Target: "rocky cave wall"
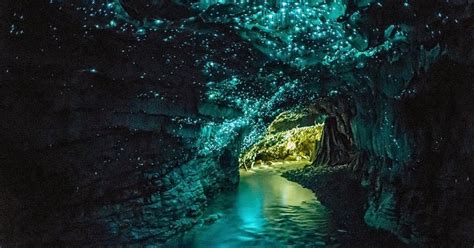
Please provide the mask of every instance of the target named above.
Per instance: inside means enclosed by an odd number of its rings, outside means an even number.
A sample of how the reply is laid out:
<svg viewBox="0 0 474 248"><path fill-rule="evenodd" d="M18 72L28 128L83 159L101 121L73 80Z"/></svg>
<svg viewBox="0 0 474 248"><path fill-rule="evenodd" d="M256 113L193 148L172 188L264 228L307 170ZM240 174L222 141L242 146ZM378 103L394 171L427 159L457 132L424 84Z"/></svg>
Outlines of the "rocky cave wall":
<svg viewBox="0 0 474 248"><path fill-rule="evenodd" d="M363 157L361 162L362 184L368 192L368 199L364 219L369 226L388 230L406 242L421 245L464 246L473 244L472 214L468 211L474 187L470 182L473 153L472 111L474 105L472 101L473 87L472 77L473 65L472 26L472 4L465 1L456 3L449 8L436 6L453 18L458 25L442 27L443 21L433 19L427 12L437 8L418 3L418 18L426 17L421 27L416 21L413 25L414 34L410 43L421 47L407 49L411 55L393 59L388 55L388 62L373 63L366 72L374 81L368 84L371 92L370 97L355 95L354 100L357 113L351 121L352 132L359 155ZM442 35L437 37L429 36L422 31L429 26L438 26Z"/></svg>
<svg viewBox="0 0 474 248"><path fill-rule="evenodd" d="M0 245L34 246L39 245L81 245L134 244L145 242L160 243L173 235L191 227L213 194L238 183L238 156L246 126L238 126L235 132L216 135L228 136L229 141L204 155L200 152L207 143L212 143L217 131L209 123L219 126L225 118L242 116L241 110L206 101L203 95L204 75L195 69L197 59L203 58L205 50L189 43L180 47L161 41L160 36L142 45L135 38L108 32L87 32L78 20L82 17L67 9L58 10L43 2L11 1L2 3L2 14L1 53L1 136ZM205 40L209 46L229 47L231 43L214 37L212 32L196 34L190 31L181 33L175 44L182 44L189 39ZM243 67L242 57L248 54L243 48L233 62ZM15 21L22 34L7 31ZM215 61L224 56L218 54ZM192 51L192 55L181 52Z"/></svg>
<svg viewBox="0 0 474 248"><path fill-rule="evenodd" d="M411 84L417 91L417 95L389 105L376 104L381 106L372 120L378 120L373 123L357 116L352 122L354 136L360 153L363 158L361 163L362 184L368 190L368 203L364 218L366 223L374 227L389 230L407 242L418 244L427 244L440 243L444 246L472 244L472 215L467 210L470 205L473 187L470 182L472 162L472 111L473 103L471 98L473 91L471 78L472 66L461 65L444 56L430 70L412 79Z"/></svg>
<svg viewBox="0 0 474 248"><path fill-rule="evenodd" d="M448 7L440 3L430 7L424 1L411 3L416 10L416 18L402 18L404 10L388 13L382 8L373 11L366 19L372 29L395 19L410 26L411 32L407 44L398 48L397 52L385 54L367 64L361 73L353 70L339 77L354 87L337 97L329 97L333 103L320 105L330 117L326 126L314 166L319 167L293 173L286 176L312 188L320 194L322 200L334 208L342 207L347 210L338 210L347 224L354 218L362 218L368 226L389 231L406 243L419 246L467 247L474 243L473 215L469 210L474 190L471 182L473 154L473 106L472 96L474 92L472 77L473 68L472 21L472 2L459 1ZM338 147L356 155L351 162L341 158ZM434 10L449 13L443 20L435 19L430 13ZM426 31L430 27L440 28L438 36ZM364 204L353 198L356 194L367 199ZM346 204L340 201L348 201L365 206L363 207ZM337 137L342 137L351 145L339 145L342 141ZM456 25L447 24L449 18L453 18ZM359 184L363 187L358 190L353 189ZM351 216L350 211L361 212ZM330 168L322 169L320 165L326 165ZM345 164L350 167L337 167Z"/></svg>

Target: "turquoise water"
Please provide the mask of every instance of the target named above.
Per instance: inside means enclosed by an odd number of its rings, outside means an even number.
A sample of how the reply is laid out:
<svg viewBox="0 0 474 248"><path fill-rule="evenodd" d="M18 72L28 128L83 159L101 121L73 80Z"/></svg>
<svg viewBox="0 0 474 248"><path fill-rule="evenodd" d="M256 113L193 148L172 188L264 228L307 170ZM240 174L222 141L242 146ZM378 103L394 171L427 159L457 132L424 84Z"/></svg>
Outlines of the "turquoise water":
<svg viewBox="0 0 474 248"><path fill-rule="evenodd" d="M170 243L170 247L226 247L327 247L327 241L331 239L329 234L337 232L330 220L330 212L318 201L313 192L280 176L282 170L288 167L288 164L279 164L275 167L259 168L249 172L241 171L241 181L236 191L223 193L210 204L203 218L208 224L201 224L182 236L177 238ZM290 164L292 168L302 164Z"/></svg>

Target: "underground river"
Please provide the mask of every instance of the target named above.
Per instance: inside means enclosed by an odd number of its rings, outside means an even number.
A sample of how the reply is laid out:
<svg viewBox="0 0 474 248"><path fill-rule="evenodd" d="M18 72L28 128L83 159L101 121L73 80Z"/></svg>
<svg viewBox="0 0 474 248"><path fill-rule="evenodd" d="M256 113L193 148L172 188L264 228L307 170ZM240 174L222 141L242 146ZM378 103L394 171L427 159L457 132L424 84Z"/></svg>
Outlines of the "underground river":
<svg viewBox="0 0 474 248"><path fill-rule="evenodd" d="M192 230L170 242L168 247L288 247L308 247L308 243L312 247L328 247L328 242L334 245L335 239L332 235L344 233L346 231L335 228L331 221L330 213L317 199L312 191L282 177L280 173L288 169L293 169L304 166L304 162L289 162L283 163L279 162L269 167L261 167L247 171L241 170L241 177L239 186L235 191L223 193L210 203L201 223Z"/></svg>

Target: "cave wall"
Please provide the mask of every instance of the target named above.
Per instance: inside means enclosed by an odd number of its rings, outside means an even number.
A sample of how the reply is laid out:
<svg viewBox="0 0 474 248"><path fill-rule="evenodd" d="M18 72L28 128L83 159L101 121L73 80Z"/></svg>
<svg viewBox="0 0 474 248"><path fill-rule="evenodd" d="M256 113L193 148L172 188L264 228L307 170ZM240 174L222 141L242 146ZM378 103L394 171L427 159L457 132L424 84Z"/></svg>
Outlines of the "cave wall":
<svg viewBox="0 0 474 248"><path fill-rule="evenodd" d="M315 102L322 112L329 116L320 148L313 167L287 174L286 176L316 191L323 203L334 209L344 207L346 211L338 209L334 212L341 217L343 226L360 217L368 226L394 234L405 243L423 247L468 247L474 244L471 205L474 189L472 184L473 132L473 50L472 1L441 2L413 1L403 4L398 1L384 1L366 8L358 5L364 1L348 1L347 16L356 17L353 22L358 23L361 35L367 38L369 48L381 43L385 39L397 42L392 51L384 51L352 68L340 69L341 73L325 80L339 81L320 90L323 100ZM341 158L337 151L344 151L352 155L350 161ZM339 137L343 137L351 145L341 145ZM353 202L364 206L354 206L345 202ZM361 197L365 199L362 203L355 199ZM395 35L397 29L403 32Z"/></svg>
<svg viewBox="0 0 474 248"><path fill-rule="evenodd" d="M405 85L389 94L383 91L392 86L373 80L372 90L348 96L326 99L316 102L320 112L329 116L326 120L322 138L318 145L318 152L315 160L310 167L286 173L286 177L314 190L323 204L331 208L338 224L348 229L356 237L367 235L363 230L357 230L362 222L372 228L389 232L407 244L419 247L445 246L467 247L473 243L473 216L470 210L474 188L472 183L473 139L473 70L472 59L458 62L448 48L443 54L432 60L432 64L422 69L425 61L406 71L414 72ZM371 68L372 73L385 74L389 64L383 64L377 69ZM387 233L379 234L391 238ZM410 58L405 61L415 60Z"/></svg>
<svg viewBox="0 0 474 248"><path fill-rule="evenodd" d="M364 212L364 220L369 226L389 231L407 243L425 246L439 245L444 246L470 246L473 242L472 214L468 211L474 190L471 180L473 151L472 133L473 107L472 97L473 45L468 41L472 37L472 3L459 1L453 6L450 18L456 18L455 25L443 24L426 13L436 7L446 10L439 6L429 7L420 2L413 4L420 8L417 13L420 19L410 24L414 34L410 38L411 45L400 47L399 55L387 54L377 63L373 62L364 69L365 78L359 77L356 85L367 89L353 88L350 101L343 101L356 107L355 115L350 120L351 131L358 154L357 161L353 164L355 173L367 193L367 200ZM437 26L443 34L436 37L422 30L429 26ZM352 80L357 73L352 73L344 78Z"/></svg>
<svg viewBox="0 0 474 248"><path fill-rule="evenodd" d="M134 89L124 88L121 95L111 95L109 90L100 88L106 79L87 79L86 88L92 81L98 84L92 89L72 89L64 94L65 98L59 99L49 80L47 92L39 88L27 96L24 92L3 91L2 150L2 230L4 240L19 245L32 245L38 242L45 244L98 244L110 242L139 242L148 240L163 241L172 235L191 227L207 202L214 193L238 183L238 170L236 149L240 146L238 142L222 148L221 152L204 158L197 155L194 148L186 143L199 138L201 130L199 122L178 133L177 125L183 125L172 120L179 113L184 117L198 114L192 108L187 110L179 103L167 113L161 112L160 103L153 99L138 99L128 95ZM67 82L81 79L64 76ZM58 87L62 89L64 81L59 79ZM38 94L47 96L39 98Z"/></svg>
<svg viewBox="0 0 474 248"><path fill-rule="evenodd" d="M185 48L161 41L162 34L142 45L134 38L105 31L85 35L77 15L55 9L43 2L9 1L2 9L2 27L10 28L11 19L21 20L22 34L2 32L0 51L2 55L0 81L1 112L0 197L0 245L25 246L50 245L94 245L160 243L194 225L206 204L216 192L235 186L238 182L238 158L245 126L227 135L228 142L205 156L199 153L200 146L217 134L206 123L222 123L227 116L236 117L242 115L240 110L205 101L202 96L204 77L195 67L196 58L202 57L202 50L189 43ZM189 31L176 38L183 41L198 36ZM213 39L210 33L207 38L207 42ZM214 42L223 45L215 37ZM194 52L183 53L183 49Z"/></svg>
<svg viewBox="0 0 474 248"><path fill-rule="evenodd" d="M199 139L204 128L202 123L182 124L177 118L195 117L212 118L198 114L199 100L182 102L165 103L155 98L137 98L138 91L132 87L124 86L117 89L117 82L105 77L82 73L71 75L59 73L59 79L41 78L28 78L7 82L2 85L2 196L2 238L19 245L32 244L40 241L44 244L79 244L83 242L98 243L111 241L136 242L154 239L161 241L172 235L191 227L207 202L214 193L238 183L237 151L240 146L238 139L211 156L199 156L192 144ZM14 66L26 74L35 74L26 64ZM157 86L140 83L137 87L141 89L155 90ZM64 69L63 65L53 64L58 69ZM192 97L192 91L187 94Z"/></svg>
<svg viewBox="0 0 474 248"><path fill-rule="evenodd" d="M474 186L470 183L473 152L472 141L472 92L472 65L459 64L446 56L436 61L430 70L413 78L410 84L417 91L416 95L390 104L386 101L371 103L375 115L369 118L360 114L352 120L354 138L364 161L358 163L364 167L359 169L362 174L362 185L368 190L368 203L364 218L366 223L371 226L391 231L408 243L425 244L441 243L446 246L455 245L465 246L473 243L472 214L468 211Z"/></svg>
<svg viewBox="0 0 474 248"><path fill-rule="evenodd" d="M474 243L473 237L472 214L468 211L474 188L470 181L472 170L473 147L472 137L473 101L472 73L473 69L472 44L468 41L472 35L472 25L468 24L472 18L472 3L464 2L455 3L453 18L459 18L459 24L441 29L444 35L427 37L416 22L412 28L417 31L411 42L420 46L406 48L410 53L393 60L389 55L386 61L371 67L371 72L366 72L373 79L368 84L371 97L356 94L354 98L357 113L351 121L352 131L357 149L362 157L361 182L369 194L364 219L369 226L389 230L407 243L430 246L437 243L443 246L468 246ZM432 26L440 25L438 21L427 17L424 24ZM425 10L421 10L418 14L423 15Z"/></svg>

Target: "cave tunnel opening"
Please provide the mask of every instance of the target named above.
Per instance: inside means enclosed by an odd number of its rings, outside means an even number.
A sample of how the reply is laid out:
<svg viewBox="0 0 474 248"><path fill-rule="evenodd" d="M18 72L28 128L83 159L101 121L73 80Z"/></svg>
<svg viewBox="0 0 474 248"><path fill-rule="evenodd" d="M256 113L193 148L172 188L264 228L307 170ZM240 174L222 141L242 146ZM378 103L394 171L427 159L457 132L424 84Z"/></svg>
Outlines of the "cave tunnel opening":
<svg viewBox="0 0 474 248"><path fill-rule="evenodd" d="M239 168L249 170L255 167L267 167L279 164L290 164L302 166L310 165L314 167L332 167L344 165L352 166L358 155L352 132L351 119L354 114L354 110L349 102L345 102L337 99L320 99L317 103L304 107L284 111L279 114L269 123L264 132L252 145L243 150L239 158Z"/></svg>
<svg viewBox="0 0 474 248"><path fill-rule="evenodd" d="M255 167L280 165L284 164L293 168L308 165L314 160L316 156L318 143L321 139L323 131L325 115L320 115L311 108L307 108L302 110L285 111L279 114L268 126L260 139L242 153L239 158L239 165L241 169L249 170Z"/></svg>
<svg viewBox="0 0 474 248"><path fill-rule="evenodd" d="M218 195L207 207L200 225L173 242L182 246L199 244L198 247L214 247L218 245L237 245L241 247L264 247L277 246L282 243L291 243L298 247L303 247L309 242L316 242L322 245L339 245L349 233L338 224L334 217L333 210L321 201L317 191L293 177L293 172L302 172L308 170L333 167L349 162L350 145L337 120L341 116L315 107L284 111L273 119L267 127L264 134L255 143L239 155L240 181L236 190ZM224 229L229 231L223 233Z"/></svg>
<svg viewBox="0 0 474 248"><path fill-rule="evenodd" d="M236 247L278 247L283 243L292 243L297 247L304 247L306 243L315 241L321 244L338 244L334 235L339 235L330 210L320 202L317 196L309 187L305 187L295 180L290 180L281 174L311 166L317 155L318 145L322 139L326 120L330 117L312 108L283 111L273 119L267 127L264 134L255 143L240 154L239 163L240 180L236 189L218 195L210 202L203 215L201 224L194 228L178 239L174 239L170 244L174 245L200 247L214 247L218 245Z"/></svg>

